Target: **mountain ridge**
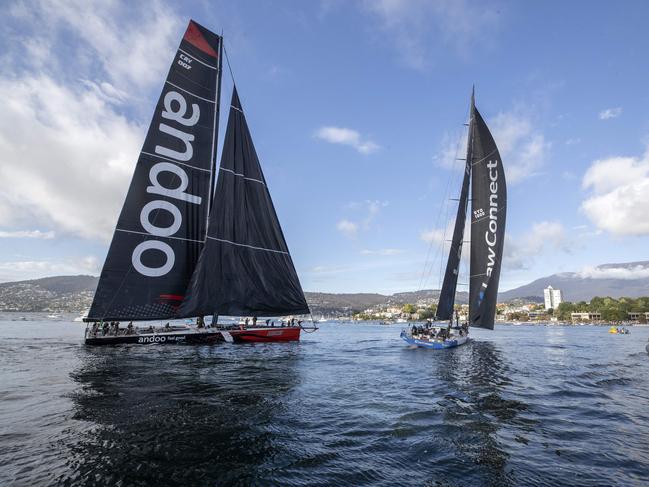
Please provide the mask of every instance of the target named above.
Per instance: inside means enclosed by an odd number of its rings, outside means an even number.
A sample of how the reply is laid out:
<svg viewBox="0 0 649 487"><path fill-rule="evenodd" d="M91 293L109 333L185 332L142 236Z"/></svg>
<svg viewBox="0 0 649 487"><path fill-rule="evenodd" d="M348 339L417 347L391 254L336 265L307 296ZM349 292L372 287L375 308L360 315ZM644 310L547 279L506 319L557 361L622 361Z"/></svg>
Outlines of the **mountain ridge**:
<svg viewBox="0 0 649 487"><path fill-rule="evenodd" d="M499 293L499 302L508 302L513 300L542 301L544 288L550 285L561 290L565 301L587 301L596 296L609 296L615 298L649 296L649 261L635 261L633 262L604 264L577 272L562 272L539 278L525 285ZM71 276L54 276L37 279L0 283L0 311L22 311L81 312L90 306L98 280L98 276L75 275ZM314 315L346 315L377 306L401 306L408 303L427 305L435 303L439 296L439 290L427 290L399 292L388 295L377 293L338 293L304 292ZM457 302L463 304L468 303L468 292L457 292Z"/></svg>

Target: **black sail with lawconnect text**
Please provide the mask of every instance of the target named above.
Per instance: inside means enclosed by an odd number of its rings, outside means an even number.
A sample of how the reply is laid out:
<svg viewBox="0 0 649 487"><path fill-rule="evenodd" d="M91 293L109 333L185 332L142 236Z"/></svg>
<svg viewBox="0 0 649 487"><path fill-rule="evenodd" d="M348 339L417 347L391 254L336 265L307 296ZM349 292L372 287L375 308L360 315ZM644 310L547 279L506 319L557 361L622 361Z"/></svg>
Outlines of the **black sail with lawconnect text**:
<svg viewBox="0 0 649 487"><path fill-rule="evenodd" d="M88 320L147 320L173 317L184 295L202 249L206 228L215 149L215 123L218 117L216 101L220 43L221 38L194 22L190 21L171 66L158 101L113 237L89 314Z"/></svg>
<svg viewBox="0 0 649 487"><path fill-rule="evenodd" d="M213 205L209 220L207 240L189 288L179 311L178 317L201 316L215 314L230 316L274 316L309 313L309 309L285 241L235 87L233 94Z"/></svg>
<svg viewBox="0 0 649 487"><path fill-rule="evenodd" d="M507 196L505 176L499 151L487 126L477 109L473 105L471 122L473 126L472 149L472 188L471 239L469 325L491 329L494 328L499 281L504 244Z"/></svg>

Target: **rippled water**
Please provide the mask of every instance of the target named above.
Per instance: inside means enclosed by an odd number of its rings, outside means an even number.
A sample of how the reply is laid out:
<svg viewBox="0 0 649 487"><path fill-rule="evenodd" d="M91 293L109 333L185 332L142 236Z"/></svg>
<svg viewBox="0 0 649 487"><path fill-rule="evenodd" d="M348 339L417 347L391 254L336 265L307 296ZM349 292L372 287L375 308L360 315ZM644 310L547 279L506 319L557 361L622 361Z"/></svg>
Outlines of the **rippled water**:
<svg viewBox="0 0 649 487"><path fill-rule="evenodd" d="M301 343L203 346L128 346L89 348L81 344L82 325L72 322L0 321L0 485L443 485L647 485L649 478L649 356L645 351L649 328L634 327L628 336L609 335L604 327L498 326L494 332L476 330L474 343L456 349L441 351L411 349L398 338L400 327L369 324L324 324L319 332L304 336Z"/></svg>

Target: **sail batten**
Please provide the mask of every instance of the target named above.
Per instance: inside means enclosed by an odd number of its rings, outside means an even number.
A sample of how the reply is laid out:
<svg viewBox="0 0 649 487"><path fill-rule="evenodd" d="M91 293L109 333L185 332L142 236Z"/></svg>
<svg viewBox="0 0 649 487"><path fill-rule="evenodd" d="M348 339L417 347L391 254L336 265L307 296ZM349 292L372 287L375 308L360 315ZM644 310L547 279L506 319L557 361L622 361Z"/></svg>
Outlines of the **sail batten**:
<svg viewBox="0 0 649 487"><path fill-rule="evenodd" d="M218 86L215 68L222 38L191 20L176 53L159 97L109 249L88 318L92 320L141 320L173 318L187 288L205 241L213 157L215 133L215 122L218 118L217 99Z"/></svg>

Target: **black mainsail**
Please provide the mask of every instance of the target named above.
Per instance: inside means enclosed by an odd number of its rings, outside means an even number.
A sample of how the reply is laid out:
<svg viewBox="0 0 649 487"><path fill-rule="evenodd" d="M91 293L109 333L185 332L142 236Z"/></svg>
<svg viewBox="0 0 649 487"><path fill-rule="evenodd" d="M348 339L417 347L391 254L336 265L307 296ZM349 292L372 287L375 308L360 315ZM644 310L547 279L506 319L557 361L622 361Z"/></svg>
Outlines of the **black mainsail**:
<svg viewBox="0 0 649 487"><path fill-rule="evenodd" d="M470 263L469 306L469 325L492 329L494 325L499 281L504 243L506 215L507 194L505 176L500 155L494 140L485 122L472 101L471 116L472 136L468 143L472 146L471 250Z"/></svg>
<svg viewBox="0 0 649 487"><path fill-rule="evenodd" d="M452 319L454 307L464 236L470 179L471 175L472 146L471 142L473 130L473 124L469 123L469 130L465 168L460 196L458 202L458 207L449 255L439 299L436 315L436 319L444 321ZM471 106L474 107L474 98L472 94Z"/></svg>
<svg viewBox="0 0 649 487"><path fill-rule="evenodd" d="M148 320L174 317L186 290L204 244L215 157L216 129L218 118L217 94L220 90L219 79L221 38L191 20L173 60L156 107L113 237L87 320Z"/></svg>
<svg viewBox="0 0 649 487"><path fill-rule="evenodd" d="M202 316L215 314L230 316L277 316L293 314L306 314L310 312L280 226L235 87L233 92L213 206L209 220L206 243L183 302L178 313L178 317Z"/></svg>

